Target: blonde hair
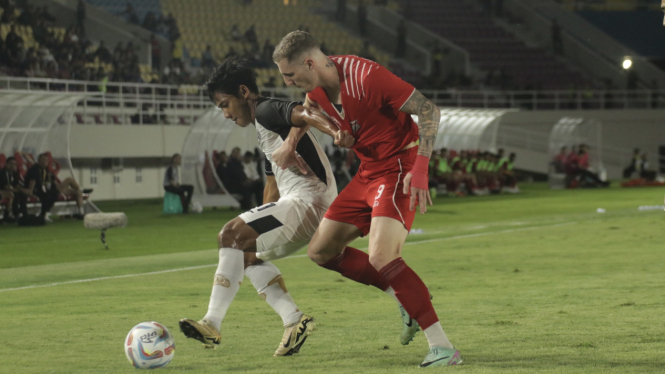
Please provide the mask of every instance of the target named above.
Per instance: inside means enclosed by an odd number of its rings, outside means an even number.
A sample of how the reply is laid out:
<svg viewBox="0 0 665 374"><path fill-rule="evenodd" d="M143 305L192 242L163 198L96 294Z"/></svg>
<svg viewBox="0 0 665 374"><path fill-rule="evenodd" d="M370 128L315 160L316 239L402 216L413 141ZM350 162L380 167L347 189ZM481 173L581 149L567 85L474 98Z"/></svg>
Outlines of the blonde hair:
<svg viewBox="0 0 665 374"><path fill-rule="evenodd" d="M297 30L290 33L283 37L283 38L276 47L272 56L273 62L278 62L285 59L289 62L291 62L297 57L310 50L315 48L318 49L320 48L318 41L310 34L304 31Z"/></svg>

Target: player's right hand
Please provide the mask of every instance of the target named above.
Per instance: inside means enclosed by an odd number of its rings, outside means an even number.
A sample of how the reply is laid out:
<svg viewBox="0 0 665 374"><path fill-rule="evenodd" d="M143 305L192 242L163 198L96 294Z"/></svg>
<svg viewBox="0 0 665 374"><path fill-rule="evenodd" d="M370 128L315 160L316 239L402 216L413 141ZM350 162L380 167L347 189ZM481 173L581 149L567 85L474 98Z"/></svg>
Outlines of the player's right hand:
<svg viewBox="0 0 665 374"><path fill-rule="evenodd" d="M346 130L339 130L335 135L334 140L334 144L340 147L347 148L351 148L355 143L355 138Z"/></svg>
<svg viewBox="0 0 665 374"><path fill-rule="evenodd" d="M277 150L273 152L272 157L274 162L283 170L288 168L294 166L298 168L302 174L307 174L307 165L300 155L298 155L296 151L287 145L286 141Z"/></svg>

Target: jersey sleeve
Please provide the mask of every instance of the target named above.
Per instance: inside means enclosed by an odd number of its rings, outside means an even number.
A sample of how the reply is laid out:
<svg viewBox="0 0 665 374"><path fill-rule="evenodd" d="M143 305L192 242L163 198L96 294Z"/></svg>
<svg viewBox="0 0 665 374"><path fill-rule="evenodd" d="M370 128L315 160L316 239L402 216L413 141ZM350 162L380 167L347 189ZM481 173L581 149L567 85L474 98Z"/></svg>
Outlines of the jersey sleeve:
<svg viewBox="0 0 665 374"><path fill-rule="evenodd" d="M389 106L396 111L399 111L415 91L415 87L401 79L380 65L377 65L377 67L372 69L365 78L362 86L365 95L370 101L380 106Z"/></svg>
<svg viewBox="0 0 665 374"><path fill-rule="evenodd" d="M264 161L265 165L265 174L268 176L274 176L274 173L272 169L272 165L270 161L266 157Z"/></svg>
<svg viewBox="0 0 665 374"><path fill-rule="evenodd" d="M255 116L258 122L264 127L269 130L278 132L278 130L289 127L293 127L291 120L291 115L293 108L300 104L296 102L291 102L274 99L268 99L259 103L256 109Z"/></svg>

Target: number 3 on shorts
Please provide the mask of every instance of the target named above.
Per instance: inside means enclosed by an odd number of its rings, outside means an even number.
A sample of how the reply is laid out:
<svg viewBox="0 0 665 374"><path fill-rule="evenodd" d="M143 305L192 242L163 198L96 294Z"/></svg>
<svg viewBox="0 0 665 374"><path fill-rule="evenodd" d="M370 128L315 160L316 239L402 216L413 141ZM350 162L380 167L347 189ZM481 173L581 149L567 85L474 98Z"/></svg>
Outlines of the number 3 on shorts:
<svg viewBox="0 0 665 374"><path fill-rule="evenodd" d="M375 200L378 200L381 196L384 190L385 186L386 185L382 185L384 184L380 185L377 191L377 196L376 194Z"/></svg>

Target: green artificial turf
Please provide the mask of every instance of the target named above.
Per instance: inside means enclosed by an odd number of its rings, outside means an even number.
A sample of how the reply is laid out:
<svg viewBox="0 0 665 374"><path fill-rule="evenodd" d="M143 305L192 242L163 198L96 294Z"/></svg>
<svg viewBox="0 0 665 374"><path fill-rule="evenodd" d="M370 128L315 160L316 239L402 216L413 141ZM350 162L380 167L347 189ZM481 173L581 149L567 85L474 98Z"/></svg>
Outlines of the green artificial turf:
<svg viewBox="0 0 665 374"><path fill-rule="evenodd" d="M376 289L356 284L314 264L302 254L276 261L299 308L314 316L320 327L295 357L271 357L282 336L281 320L256 293L248 280L244 282L222 325L222 345L216 350L204 350L199 342L184 339L176 324L181 317L200 319L206 312L216 261L216 237L223 224L239 213L226 210L206 210L200 215L162 216L160 200L98 203L104 211L125 211L130 219L128 227L108 231L109 251L104 250L97 231L84 229L80 221L57 219L46 227L26 228L0 226L0 333L0 373L136 373L124 356L122 345L127 332L139 322L154 320L167 325L177 340L175 359L162 372L217 373L231 372L376 373L440 372L497 373L656 373L665 372L665 327L662 322L665 297L663 226L665 211L638 211L639 205L661 205L665 191L661 189L627 189L548 191L544 185L522 185L522 194L466 198L437 198L426 215L417 217L413 227L424 233L409 235L403 254L405 261L422 277L434 296L433 302L446 333L465 358L460 367L417 369L428 348L421 332L408 347L398 344L401 322L394 300ZM368 240L360 239L354 245L365 248Z"/></svg>

